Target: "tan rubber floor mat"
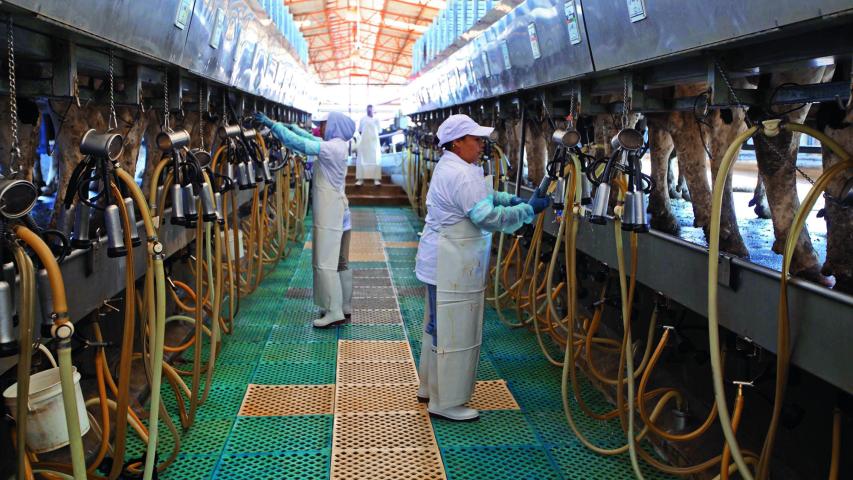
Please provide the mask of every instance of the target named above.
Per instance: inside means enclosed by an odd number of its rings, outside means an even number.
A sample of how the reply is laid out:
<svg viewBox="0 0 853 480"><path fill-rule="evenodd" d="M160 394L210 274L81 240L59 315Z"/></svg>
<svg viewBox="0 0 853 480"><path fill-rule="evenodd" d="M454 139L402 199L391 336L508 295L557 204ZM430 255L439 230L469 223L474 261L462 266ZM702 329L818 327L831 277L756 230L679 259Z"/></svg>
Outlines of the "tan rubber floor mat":
<svg viewBox="0 0 853 480"><path fill-rule="evenodd" d="M382 262L386 261L384 253L380 252L368 251L360 251L356 250L354 251L351 247L349 261L354 262Z"/></svg>
<svg viewBox="0 0 853 480"><path fill-rule="evenodd" d="M355 308L351 318L351 324L371 325L369 324L402 324L402 317L397 309L363 309Z"/></svg>
<svg viewBox="0 0 853 480"><path fill-rule="evenodd" d="M346 362L408 362L412 361L412 354L407 341L356 341L340 340L338 346L339 350L338 357L339 361Z"/></svg>
<svg viewBox="0 0 853 480"><path fill-rule="evenodd" d="M337 384L374 384L391 383L395 384L410 383L418 383L417 373L413 362L411 360L407 362L343 362L339 361L337 375Z"/></svg>
<svg viewBox="0 0 853 480"><path fill-rule="evenodd" d="M336 413L364 413L414 411L426 408L416 400L418 384L381 384L379 385L339 385L337 390L336 407Z"/></svg>
<svg viewBox="0 0 853 480"><path fill-rule="evenodd" d="M390 286L371 286L353 285L353 299L387 298L390 295L395 294Z"/></svg>
<svg viewBox="0 0 853 480"><path fill-rule="evenodd" d="M336 434L333 441L333 448L337 450L362 450L399 448L403 446L414 448L427 448L434 447L435 442L429 418L424 410L410 412L382 413L339 413L335 415L334 426Z"/></svg>
<svg viewBox="0 0 853 480"><path fill-rule="evenodd" d="M243 416L278 416L299 415L334 414L334 405L335 385L260 385L250 384L238 415Z"/></svg>
<svg viewBox="0 0 853 480"><path fill-rule="evenodd" d="M471 408L479 410L519 410L520 408L508 388L505 380L493 380L489 381L478 381L475 385L475 390L471 400L467 405Z"/></svg>
<svg viewBox="0 0 853 480"><path fill-rule="evenodd" d="M437 447L428 449L406 449L363 451L333 451L331 473L330 478L334 480L352 479L357 480L369 479L378 480L435 480L446 479L442 462Z"/></svg>
<svg viewBox="0 0 853 480"><path fill-rule="evenodd" d="M419 246L419 242L411 241L413 242L385 242L385 248L416 248Z"/></svg>

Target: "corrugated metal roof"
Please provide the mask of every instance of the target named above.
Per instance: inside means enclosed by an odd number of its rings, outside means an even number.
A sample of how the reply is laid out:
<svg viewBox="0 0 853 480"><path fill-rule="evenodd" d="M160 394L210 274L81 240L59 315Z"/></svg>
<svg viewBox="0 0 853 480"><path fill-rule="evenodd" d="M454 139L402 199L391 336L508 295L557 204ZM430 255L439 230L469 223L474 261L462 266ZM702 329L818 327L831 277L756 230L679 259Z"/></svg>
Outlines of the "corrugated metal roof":
<svg viewBox="0 0 853 480"><path fill-rule="evenodd" d="M445 0L284 0L308 43L309 63L323 83L337 83L355 78L365 83L404 83L411 73L412 63L412 46L446 4Z"/></svg>

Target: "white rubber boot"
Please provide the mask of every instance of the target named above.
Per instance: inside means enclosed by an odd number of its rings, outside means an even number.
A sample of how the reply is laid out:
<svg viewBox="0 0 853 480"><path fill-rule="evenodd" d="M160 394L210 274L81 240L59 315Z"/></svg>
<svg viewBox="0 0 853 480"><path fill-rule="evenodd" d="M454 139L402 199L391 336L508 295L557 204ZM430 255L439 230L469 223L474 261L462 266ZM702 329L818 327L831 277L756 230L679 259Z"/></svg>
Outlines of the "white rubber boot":
<svg viewBox="0 0 853 480"><path fill-rule="evenodd" d="M374 186L380 186L382 185L381 180L375 179L374 180Z"/></svg>
<svg viewBox="0 0 853 480"><path fill-rule="evenodd" d="M353 274L352 270L348 269L339 273L341 283L343 304L342 302L342 310L345 317L349 317L352 313L353 278Z"/></svg>
<svg viewBox="0 0 853 480"><path fill-rule="evenodd" d="M474 421L479 419L479 414L478 410L466 407L465 405L447 407L438 405L439 393L439 385L442 379L436 378L431 378L429 385L430 398L428 406L428 411L431 417L435 417L452 421L457 421L461 422ZM432 352L428 359L431 372L437 372L437 357L434 348L430 343L429 350Z"/></svg>
<svg viewBox="0 0 853 480"><path fill-rule="evenodd" d="M429 401L430 393L430 383L434 376L434 371L429 368L436 364L435 360L429 358L435 356L432 344L432 335L423 332L422 343L418 367L419 385L417 393L418 402L425 403Z"/></svg>
<svg viewBox="0 0 853 480"><path fill-rule="evenodd" d="M324 328L344 321L345 319L342 309L342 302L343 298L339 275L337 271L332 271L316 269L314 273L315 279L315 302L326 307L325 312L322 317L313 321L313 326L319 328Z"/></svg>
<svg viewBox="0 0 853 480"><path fill-rule="evenodd" d="M362 179L359 179L355 182L355 186L362 186L364 182L363 181Z"/></svg>
<svg viewBox="0 0 853 480"><path fill-rule="evenodd" d="M313 326L316 328L325 328L344 322L346 319L342 312L339 308L337 312L329 311L325 313L322 317L313 321Z"/></svg>

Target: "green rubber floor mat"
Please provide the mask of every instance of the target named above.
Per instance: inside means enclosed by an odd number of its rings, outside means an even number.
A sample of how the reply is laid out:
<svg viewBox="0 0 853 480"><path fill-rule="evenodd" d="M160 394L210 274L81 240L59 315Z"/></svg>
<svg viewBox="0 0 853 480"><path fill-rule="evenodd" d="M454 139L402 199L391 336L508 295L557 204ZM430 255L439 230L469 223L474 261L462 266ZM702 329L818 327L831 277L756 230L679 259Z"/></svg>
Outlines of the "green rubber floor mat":
<svg viewBox="0 0 853 480"><path fill-rule="evenodd" d="M169 480L173 479L177 480L200 479L210 478L212 472L218 460L218 456L180 456L170 467L158 475L161 480Z"/></svg>
<svg viewBox="0 0 853 480"><path fill-rule="evenodd" d="M437 442L442 448L496 446L539 446L534 430L527 422L522 412L510 410L501 410L499 411L481 411L479 420L475 422L461 422L433 421L433 427Z"/></svg>
<svg viewBox="0 0 853 480"><path fill-rule="evenodd" d="M323 385L335 383L335 374L336 368L334 363L298 362L277 362L271 363L261 362L258 366L251 383L257 384L270 385Z"/></svg>
<svg viewBox="0 0 853 480"><path fill-rule="evenodd" d="M238 417L232 431L225 450L227 454L274 454L278 453L320 450L329 447L334 417L330 415L306 415L302 416L264 417Z"/></svg>
<svg viewBox="0 0 853 480"><path fill-rule="evenodd" d="M485 478L502 479L559 480L563 478L543 447L523 448L525 447L485 448L480 448L455 448L442 450L442 456L449 479L456 480L481 480ZM586 477L589 478L615 479L620 477Z"/></svg>
<svg viewBox="0 0 853 480"><path fill-rule="evenodd" d="M215 478L229 480L235 479L242 480L250 480L270 478L285 480L320 480L329 478L330 460L330 452L326 451L316 452L287 453L268 455L230 455L222 457L215 474Z"/></svg>
<svg viewBox="0 0 853 480"><path fill-rule="evenodd" d="M232 335L223 335L209 398L198 410L196 424L182 434L181 456L160 478L201 479L329 479L334 415L238 416L249 383L282 387L252 387L290 398L303 388L331 392L331 387L293 387L297 385L334 385L339 340L406 340L417 363L419 359L423 334L424 286L414 275L416 247L389 246L384 249L388 261L352 262L358 310L362 319L399 308L402 324L347 324L327 329L315 329L310 323L320 316L313 302L312 250L303 248L303 242L291 242L291 255L269 270L256 292L241 299ZM432 427L449 480L512 479L633 479L628 453L613 457L600 456L581 445L565 419L560 391L561 369L551 366L544 358L533 332L526 328L511 328L502 324L489 301L484 312L483 339L477 371L477 380L504 380L521 410L483 410L479 422L455 423L433 418ZM378 231L385 242L416 242L424 223L409 208L352 207L355 230ZM618 420L598 421L585 414L572 395L569 403L579 428L598 446L616 448L626 441ZM614 407L580 373L578 388L585 407L596 412L608 412ZM177 420L178 406L170 385L163 384L163 401L171 418ZM164 458L175 443L161 421L158 456ZM136 437L128 440L127 458L139 458L146 448ZM652 480L668 478L643 464L643 475ZM545 340L550 352L562 359L559 348L550 338ZM510 323L516 321L513 309L503 310ZM205 360L210 350L206 340L200 349ZM310 240L310 216L303 239ZM188 369L192 362L176 363L176 367ZM282 415L274 408L259 414ZM181 355L190 360L195 346Z"/></svg>

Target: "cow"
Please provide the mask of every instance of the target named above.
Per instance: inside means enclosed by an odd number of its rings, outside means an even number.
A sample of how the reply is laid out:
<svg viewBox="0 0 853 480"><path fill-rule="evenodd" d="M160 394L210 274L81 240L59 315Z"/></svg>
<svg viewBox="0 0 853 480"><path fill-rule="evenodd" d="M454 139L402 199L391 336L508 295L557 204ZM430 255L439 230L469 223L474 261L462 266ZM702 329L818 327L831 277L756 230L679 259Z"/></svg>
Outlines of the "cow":
<svg viewBox="0 0 853 480"><path fill-rule="evenodd" d="M849 191L853 183L853 170L847 169L844 173L831 181L827 187L824 215L827 225L827 245L826 260L821 270L821 274L835 277L835 289L849 294L853 294L853 230L853 194ZM834 102L821 104L817 118L819 127L825 134L836 141L849 155L853 150L853 78L851 78L851 95L844 108ZM825 170L840 160L830 149L823 148L823 166Z"/></svg>

